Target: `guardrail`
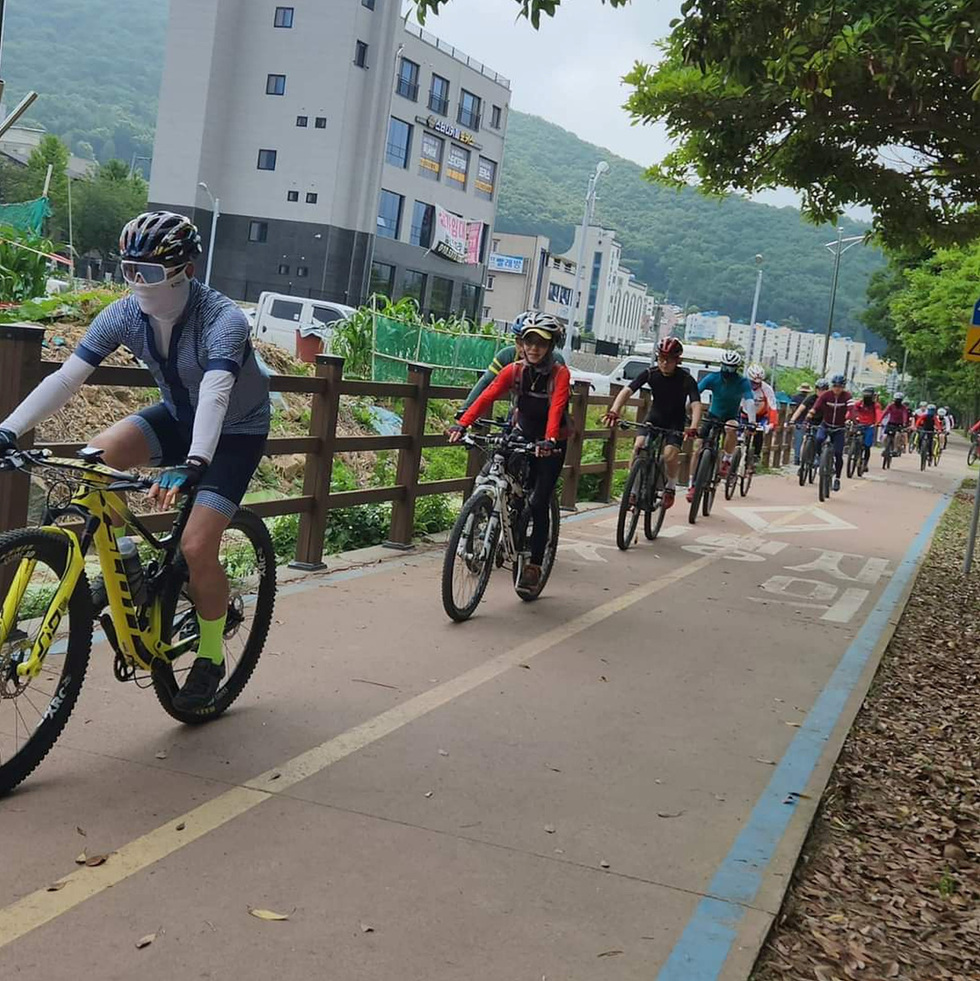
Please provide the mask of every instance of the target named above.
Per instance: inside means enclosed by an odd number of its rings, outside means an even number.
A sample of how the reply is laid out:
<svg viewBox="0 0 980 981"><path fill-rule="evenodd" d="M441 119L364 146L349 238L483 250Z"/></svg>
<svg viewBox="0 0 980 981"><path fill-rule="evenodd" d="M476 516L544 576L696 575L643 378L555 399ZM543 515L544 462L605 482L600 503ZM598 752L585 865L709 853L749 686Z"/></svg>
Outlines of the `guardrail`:
<svg viewBox="0 0 980 981"><path fill-rule="evenodd" d="M272 375L270 382L271 391L308 394L312 400L308 435L269 438L266 456L307 454L302 494L248 505L260 517L300 514L299 534L294 565L303 568L321 568L329 511L375 502L392 501L392 513L387 545L396 548L411 547L416 501L423 496L446 493L469 493L482 464L482 455L470 449L465 477L434 481L421 481L423 448L448 445L444 432L426 433L428 403L435 399L462 400L469 390L465 387L431 385L431 367L410 364L407 382L380 382L344 379L342 357L319 356L313 376ZM589 408L608 406L618 392L615 388L610 396L590 396L588 382L576 382L573 389L569 412L573 426L563 471L562 508L575 509L583 475L600 474L598 499L611 501L615 471L628 467L628 459L618 459L619 429L587 429ZM27 325L0 325L0 419L4 418L47 375L59 369L61 363L42 360L43 328ZM397 398L404 400L402 433L391 436L344 436L337 433L342 396L358 396L376 399ZM395 485L336 492L329 489L336 454L387 450L398 451ZM0 532L21 527L28 521L29 481L17 477L0 480ZM100 366L90 377L88 385L115 387L152 388L156 385L148 369ZM791 430L782 425L766 434L762 463L774 467L788 459L792 443ZM582 462L585 440L604 440L602 460L592 463ZM165 530L173 520L172 513L148 515L145 522L151 530ZM40 444L60 455L71 455L85 443ZM680 480L687 481L692 449L689 440L682 449ZM650 395L628 401L641 419L646 415ZM33 432L20 441L26 447L33 445Z"/></svg>

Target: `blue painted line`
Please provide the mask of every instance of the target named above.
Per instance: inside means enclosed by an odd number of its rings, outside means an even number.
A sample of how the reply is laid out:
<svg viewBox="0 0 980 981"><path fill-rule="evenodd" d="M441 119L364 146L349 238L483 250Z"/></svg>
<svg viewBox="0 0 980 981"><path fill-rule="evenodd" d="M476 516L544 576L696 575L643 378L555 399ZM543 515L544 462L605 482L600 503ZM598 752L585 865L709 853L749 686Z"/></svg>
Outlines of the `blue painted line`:
<svg viewBox="0 0 980 981"><path fill-rule="evenodd" d="M791 795L804 791L833 731L910 579L915 575L918 561L951 497L945 494L926 520L873 609L836 668L774 772L745 825L708 886L706 898L702 899L657 977L658 981L715 981L725 964L747 906L754 900L760 888L763 875L794 813L796 800Z"/></svg>

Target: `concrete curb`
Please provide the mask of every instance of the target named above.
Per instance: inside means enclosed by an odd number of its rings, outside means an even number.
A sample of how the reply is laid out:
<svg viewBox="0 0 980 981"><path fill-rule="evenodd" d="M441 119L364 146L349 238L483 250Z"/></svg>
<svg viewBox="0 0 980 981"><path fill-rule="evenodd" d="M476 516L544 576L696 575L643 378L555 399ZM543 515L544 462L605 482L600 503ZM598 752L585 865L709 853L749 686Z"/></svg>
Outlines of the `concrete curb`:
<svg viewBox="0 0 980 981"><path fill-rule="evenodd" d="M801 855L832 774L849 733L869 691L882 659L904 613L922 567L929 554L935 533L960 488L959 484L948 496L942 511L916 563L914 571L889 617L864 668L859 682L853 690L806 788L807 798L800 799L785 833L773 855L759 891L750 909L756 915L747 915L742 921L727 959L718 977L720 981L747 981L751 974L780 912Z"/></svg>

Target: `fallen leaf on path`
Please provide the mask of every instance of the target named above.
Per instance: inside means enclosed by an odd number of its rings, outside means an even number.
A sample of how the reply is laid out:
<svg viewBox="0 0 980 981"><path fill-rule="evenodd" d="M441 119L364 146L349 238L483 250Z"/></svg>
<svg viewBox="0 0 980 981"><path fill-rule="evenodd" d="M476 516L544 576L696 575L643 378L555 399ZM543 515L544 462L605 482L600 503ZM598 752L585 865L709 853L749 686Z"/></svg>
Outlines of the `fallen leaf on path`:
<svg viewBox="0 0 980 981"><path fill-rule="evenodd" d="M76 825L76 829L75 829L78 834L82 836L86 836L86 832L80 827Z"/></svg>
<svg viewBox="0 0 980 981"><path fill-rule="evenodd" d="M790 727L796 728L800 728L802 724L798 722L786 721L785 724Z"/></svg>
<svg viewBox="0 0 980 981"><path fill-rule="evenodd" d="M424 793L424 797L427 798L431 798L433 795L433 791L428 791Z"/></svg>
<svg viewBox="0 0 980 981"><path fill-rule="evenodd" d="M275 773L270 777L270 781L272 781L280 779L281 775L281 773Z"/></svg>
<svg viewBox="0 0 980 981"><path fill-rule="evenodd" d="M887 965L885 972L885 978L891 978L898 977L900 972L900 966L897 961L893 961Z"/></svg>
<svg viewBox="0 0 980 981"><path fill-rule="evenodd" d="M518 666L521 668L530 670L531 666L527 663L520 663Z"/></svg>
<svg viewBox="0 0 980 981"><path fill-rule="evenodd" d="M54 892L59 891L67 885L67 881L61 881L50 884L45 890L49 892Z"/></svg>
<svg viewBox="0 0 980 981"><path fill-rule="evenodd" d="M608 869L610 868L610 864L608 861L602 860L600 863L600 867L604 869Z"/></svg>
<svg viewBox="0 0 980 981"><path fill-rule="evenodd" d="M562 772L561 769L553 766L549 765L546 764L546 767L553 772L559 773Z"/></svg>
<svg viewBox="0 0 980 981"><path fill-rule="evenodd" d="M556 827L551 824L546 824L544 827L544 831L549 834L553 834L556 833Z"/></svg>
<svg viewBox="0 0 980 981"><path fill-rule="evenodd" d="M177 825L175 830L179 832L185 830L186 826L187 825L183 822L182 822Z"/></svg>
<svg viewBox="0 0 980 981"><path fill-rule="evenodd" d="M86 867L96 867L100 866L106 862L108 858L108 855L95 855L86 859L85 864Z"/></svg>
<svg viewBox="0 0 980 981"><path fill-rule="evenodd" d="M764 758L755 758L755 761L762 764L774 766L775 764L775 760Z"/></svg>
<svg viewBox="0 0 980 981"><path fill-rule="evenodd" d="M284 921L289 919L289 915L265 909L255 908L249 908L248 913L253 917L268 921Z"/></svg>
<svg viewBox="0 0 980 981"><path fill-rule="evenodd" d="M967 863L969 860L968 856L964 849L954 843L949 843L944 846L943 851L943 857L947 860L952 862L957 865Z"/></svg>
<svg viewBox="0 0 980 981"><path fill-rule="evenodd" d="M375 932L374 927L366 923L361 923L360 926L361 931L366 934Z"/></svg>
<svg viewBox="0 0 980 981"><path fill-rule="evenodd" d="M600 675L600 680L604 682L608 682L608 678L604 675Z"/></svg>
<svg viewBox="0 0 980 981"><path fill-rule="evenodd" d="M162 760L167 759L168 755L166 751L162 750L155 754L155 759Z"/></svg>
<svg viewBox="0 0 980 981"><path fill-rule="evenodd" d="M674 818L682 815L686 812L683 810L676 812L662 812L658 811L657 816L661 818Z"/></svg>
<svg viewBox="0 0 980 981"><path fill-rule="evenodd" d="M609 957L619 955L625 953L620 949L614 949L610 950L604 951L597 955L598 958Z"/></svg>
<svg viewBox="0 0 980 981"><path fill-rule="evenodd" d="M444 757L448 757L450 755L449 752L443 749L439 749L438 752L439 755Z"/></svg>
<svg viewBox="0 0 980 981"><path fill-rule="evenodd" d="M147 934L136 941L135 945L138 950L148 946L156 939L157 935L155 932L151 934Z"/></svg>
<svg viewBox="0 0 980 981"><path fill-rule="evenodd" d="M88 858L86 850L82 850L84 851L78 855L75 860L76 864L84 865Z"/></svg>

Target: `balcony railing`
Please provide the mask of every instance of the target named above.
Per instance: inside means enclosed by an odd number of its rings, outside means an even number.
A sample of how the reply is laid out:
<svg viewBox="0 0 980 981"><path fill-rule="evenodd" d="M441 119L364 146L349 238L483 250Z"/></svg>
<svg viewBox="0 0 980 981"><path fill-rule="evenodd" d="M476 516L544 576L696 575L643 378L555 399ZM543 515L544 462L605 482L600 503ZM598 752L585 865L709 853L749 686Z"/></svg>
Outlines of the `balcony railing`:
<svg viewBox="0 0 980 981"><path fill-rule="evenodd" d="M424 42L448 54L456 60L479 72L485 77L508 89L512 86L508 79L451 45L426 31L416 24L405 22L405 30L420 38Z"/></svg>
<svg viewBox="0 0 980 981"><path fill-rule="evenodd" d="M464 126L477 132L480 128L481 118L479 113L465 108L461 105L459 109L457 119L460 125Z"/></svg>
<svg viewBox="0 0 980 981"><path fill-rule="evenodd" d="M442 116L447 116L449 105L449 100L433 92L429 92L428 106L431 111Z"/></svg>
<svg viewBox="0 0 980 981"><path fill-rule="evenodd" d="M418 98L419 85L408 78L399 75L396 85L396 92L400 95L416 103Z"/></svg>

